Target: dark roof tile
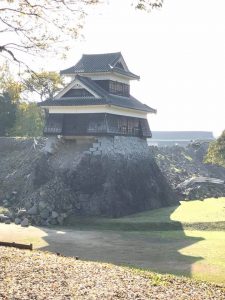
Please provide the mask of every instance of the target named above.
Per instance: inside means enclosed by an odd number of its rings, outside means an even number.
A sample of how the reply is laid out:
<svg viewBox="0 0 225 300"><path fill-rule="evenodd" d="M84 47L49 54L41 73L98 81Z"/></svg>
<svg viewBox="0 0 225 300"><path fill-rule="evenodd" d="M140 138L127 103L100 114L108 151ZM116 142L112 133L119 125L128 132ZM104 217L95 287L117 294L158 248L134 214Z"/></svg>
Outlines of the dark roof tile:
<svg viewBox="0 0 225 300"><path fill-rule="evenodd" d="M61 70L60 73L63 74L74 74L100 72L114 72L119 73L126 76L132 77L139 80L139 76L136 75L128 70L129 71L126 71L122 69L115 66L118 61L122 56L120 52L119 52L114 53L94 54L84 54L81 59L77 62L77 64L67 69Z"/></svg>
<svg viewBox="0 0 225 300"><path fill-rule="evenodd" d="M84 98L74 98L48 99L38 104L41 106L73 106L98 105L107 104L106 99L102 98L88 97L89 98L82 97Z"/></svg>
<svg viewBox="0 0 225 300"><path fill-rule="evenodd" d="M128 97L125 97L112 94L109 94L107 98L109 104L121 107L133 109L144 111L152 113L156 113L156 110L155 110L144 104L143 104L132 96Z"/></svg>
<svg viewBox="0 0 225 300"><path fill-rule="evenodd" d="M110 94L95 82L89 78L78 75L74 78L80 81L91 90L98 94L100 98L91 97L73 98L67 98L53 99L49 99L45 101L40 103L40 106L68 106L72 105L76 106L81 105L96 105L107 104L127 108L154 113L156 113L156 110L144 104L143 104L132 96L126 97L113 94Z"/></svg>

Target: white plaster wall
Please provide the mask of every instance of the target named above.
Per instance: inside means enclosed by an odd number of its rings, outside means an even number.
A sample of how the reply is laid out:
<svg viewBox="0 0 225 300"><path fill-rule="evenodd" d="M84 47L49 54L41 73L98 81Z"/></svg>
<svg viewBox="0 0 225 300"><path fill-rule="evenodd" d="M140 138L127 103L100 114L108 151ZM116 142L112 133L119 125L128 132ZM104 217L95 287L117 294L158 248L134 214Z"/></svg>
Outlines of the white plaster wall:
<svg viewBox="0 0 225 300"><path fill-rule="evenodd" d="M128 79L124 76L118 74L110 73L104 72L106 73L82 73L78 75L89 77L93 80L107 80L118 81L125 84L129 84L130 80ZM68 77L70 81L74 80L75 76L75 74L71 74L67 75L63 75L63 76Z"/></svg>
<svg viewBox="0 0 225 300"><path fill-rule="evenodd" d="M141 111L123 108L121 108L116 106L106 105L95 105L97 106L91 105L93 106L60 106L44 107L49 109L49 113L55 114L54 113L60 114L58 113L66 114L70 114L75 113L79 114L84 113L106 113L118 115L122 115L126 116L142 118L147 119L147 113Z"/></svg>

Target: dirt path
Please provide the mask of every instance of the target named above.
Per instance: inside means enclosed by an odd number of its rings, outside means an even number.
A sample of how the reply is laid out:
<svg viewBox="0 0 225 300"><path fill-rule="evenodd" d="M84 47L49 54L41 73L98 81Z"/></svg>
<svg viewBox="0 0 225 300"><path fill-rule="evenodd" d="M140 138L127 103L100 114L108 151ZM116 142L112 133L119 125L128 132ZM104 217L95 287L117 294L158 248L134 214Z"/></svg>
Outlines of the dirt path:
<svg viewBox="0 0 225 300"><path fill-rule="evenodd" d="M161 239L157 237L147 236L145 234L137 232L93 231L81 230L83 231L62 228L58 229L41 228L33 227L23 228L14 224L8 225L4 224L0 224L0 240L12 242L32 243L35 249L40 249L60 253L67 256L77 256L85 260L101 261L147 268L156 269L162 272L176 271L183 274L189 275L190 268L190 264L198 258L190 258L179 254L178 249L185 247L188 241L182 240L177 241L176 246L171 239ZM182 263L177 265L177 260Z"/></svg>

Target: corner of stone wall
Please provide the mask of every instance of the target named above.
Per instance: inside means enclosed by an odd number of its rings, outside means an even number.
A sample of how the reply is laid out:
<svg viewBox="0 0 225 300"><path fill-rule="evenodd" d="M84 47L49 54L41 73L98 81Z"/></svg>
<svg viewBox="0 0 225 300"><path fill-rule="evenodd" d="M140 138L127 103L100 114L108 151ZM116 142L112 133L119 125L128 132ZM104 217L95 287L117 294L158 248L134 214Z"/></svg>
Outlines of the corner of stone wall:
<svg viewBox="0 0 225 300"><path fill-rule="evenodd" d="M93 144L93 146L90 150L90 151L93 155L112 156L122 155L126 157L129 157L129 155L143 156L149 155L150 151L146 140L138 137L116 136L112 137L99 137L97 138L97 142Z"/></svg>
<svg viewBox="0 0 225 300"><path fill-rule="evenodd" d="M62 142L63 141L61 136L51 136L47 137L45 145L42 149L42 152L46 154L53 154L57 151L58 147Z"/></svg>

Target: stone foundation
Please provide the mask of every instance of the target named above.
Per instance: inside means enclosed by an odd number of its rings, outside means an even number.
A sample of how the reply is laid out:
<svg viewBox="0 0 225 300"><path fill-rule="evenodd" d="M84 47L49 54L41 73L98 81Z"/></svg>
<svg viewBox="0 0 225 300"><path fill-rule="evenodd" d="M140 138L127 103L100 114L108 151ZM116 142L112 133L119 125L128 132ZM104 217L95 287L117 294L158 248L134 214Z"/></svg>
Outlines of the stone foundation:
<svg viewBox="0 0 225 300"><path fill-rule="evenodd" d="M15 174L11 173L10 182L4 181L7 174L2 174L2 178L4 182L4 190L0 196L0 201L7 201L7 205L14 211L14 217L27 217L32 223L45 225L52 224L62 224L68 216L104 216L117 217L142 211L165 206L178 204L178 200L169 186L150 153L145 138L117 136L113 137L102 137L85 139L65 140L57 138L41 139L37 141L36 146L32 147L32 141L27 139L27 145L31 146L28 150L25 141L23 155L24 159L20 164L20 169L15 169ZM11 155L21 157L21 152L16 150ZM10 160L8 156L8 169L10 169ZM11 184L14 180L14 189ZM12 190L17 193L13 196Z"/></svg>

